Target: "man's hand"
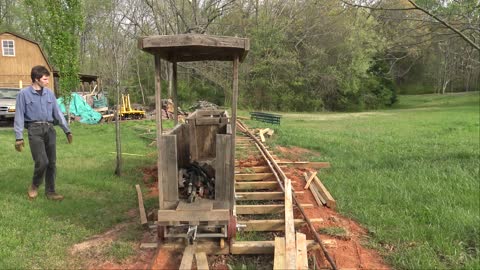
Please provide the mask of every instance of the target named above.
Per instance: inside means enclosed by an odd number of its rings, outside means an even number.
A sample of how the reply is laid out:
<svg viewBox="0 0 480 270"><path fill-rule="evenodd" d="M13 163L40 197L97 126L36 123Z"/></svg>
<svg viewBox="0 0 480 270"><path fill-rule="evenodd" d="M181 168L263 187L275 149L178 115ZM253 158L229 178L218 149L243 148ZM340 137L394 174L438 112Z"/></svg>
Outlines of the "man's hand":
<svg viewBox="0 0 480 270"><path fill-rule="evenodd" d="M67 137L68 144L71 144L73 141L73 137L72 133L68 132L70 133L66 133L66 137Z"/></svg>
<svg viewBox="0 0 480 270"><path fill-rule="evenodd" d="M16 151L21 152L22 152L24 145L24 141L23 139L21 140L17 140L15 143L15 147Z"/></svg>

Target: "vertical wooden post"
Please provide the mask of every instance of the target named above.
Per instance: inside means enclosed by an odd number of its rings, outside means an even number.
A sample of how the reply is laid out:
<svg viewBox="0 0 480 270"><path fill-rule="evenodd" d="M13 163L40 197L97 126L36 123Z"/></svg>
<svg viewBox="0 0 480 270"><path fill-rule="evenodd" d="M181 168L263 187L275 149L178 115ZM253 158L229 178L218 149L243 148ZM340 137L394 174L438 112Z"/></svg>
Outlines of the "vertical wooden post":
<svg viewBox="0 0 480 270"><path fill-rule="evenodd" d="M177 61L173 62L173 66L172 70L173 76L172 74L173 82L173 92L174 118L174 125L176 126L178 123L178 100L177 89L178 85L177 78Z"/></svg>
<svg viewBox="0 0 480 270"><path fill-rule="evenodd" d="M163 190L163 185L161 168L162 160L162 142L161 138L162 134L162 115L161 92L161 61L160 56L156 54L155 56L155 91L156 89L155 95L156 111L157 143L157 151L158 155L157 159L158 179L159 201L159 209L164 209Z"/></svg>
<svg viewBox="0 0 480 270"><path fill-rule="evenodd" d="M292 191L291 180L287 178L285 181L285 188L284 186L285 192L285 239L286 245L285 243L286 265L286 269L296 269L296 258L297 254L296 245L296 240L294 224L293 206Z"/></svg>
<svg viewBox="0 0 480 270"><path fill-rule="evenodd" d="M236 130L237 107L238 91L238 77L239 57L240 56L236 55L233 61L233 82L232 105L231 128L232 133L231 142L231 164L235 165L235 152ZM233 209L235 202L235 189L232 183L233 188L231 188L230 201L230 209ZM234 170L231 170L232 175L230 179L234 180Z"/></svg>

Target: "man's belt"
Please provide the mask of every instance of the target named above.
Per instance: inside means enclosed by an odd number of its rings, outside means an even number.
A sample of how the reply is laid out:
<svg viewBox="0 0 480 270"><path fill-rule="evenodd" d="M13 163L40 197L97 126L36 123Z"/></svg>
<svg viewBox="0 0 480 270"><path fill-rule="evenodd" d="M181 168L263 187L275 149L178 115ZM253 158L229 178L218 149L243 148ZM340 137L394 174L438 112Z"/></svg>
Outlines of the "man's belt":
<svg viewBox="0 0 480 270"><path fill-rule="evenodd" d="M45 121L28 121L30 122L26 122L25 124L28 129L29 126L38 125L53 125L53 122Z"/></svg>

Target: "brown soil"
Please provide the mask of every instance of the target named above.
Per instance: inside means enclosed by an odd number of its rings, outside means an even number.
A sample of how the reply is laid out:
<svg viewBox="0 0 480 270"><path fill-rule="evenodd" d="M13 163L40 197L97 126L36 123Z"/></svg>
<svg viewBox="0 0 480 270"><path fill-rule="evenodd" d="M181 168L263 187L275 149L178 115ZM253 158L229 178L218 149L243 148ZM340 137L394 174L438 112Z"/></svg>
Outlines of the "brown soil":
<svg viewBox="0 0 480 270"><path fill-rule="evenodd" d="M137 226L136 222L125 222L117 225L113 228L102 234L96 235L81 243L74 245L70 250L72 268L78 268L79 264L82 269L103 269L107 270L114 269L149 269L155 254L155 249L140 249L140 243L145 242L156 242L156 233L149 231L143 233L143 236L141 241L135 245L133 252L135 255L128 258L120 262L114 261L105 254L105 248L117 240L122 233L132 226ZM138 218L134 211L128 211L127 216L134 216L136 221Z"/></svg>

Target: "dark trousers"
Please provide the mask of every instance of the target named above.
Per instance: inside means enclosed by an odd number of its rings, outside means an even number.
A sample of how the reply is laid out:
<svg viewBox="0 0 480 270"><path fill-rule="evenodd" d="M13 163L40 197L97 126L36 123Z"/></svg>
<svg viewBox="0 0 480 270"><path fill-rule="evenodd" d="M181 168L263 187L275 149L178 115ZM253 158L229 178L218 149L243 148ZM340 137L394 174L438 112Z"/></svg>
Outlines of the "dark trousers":
<svg viewBox="0 0 480 270"><path fill-rule="evenodd" d="M28 135L31 152L35 164L34 167L34 171L32 180L32 184L38 188L42 183L45 175L45 193L55 192L56 159L56 132L52 124L48 123L33 123L28 125Z"/></svg>

